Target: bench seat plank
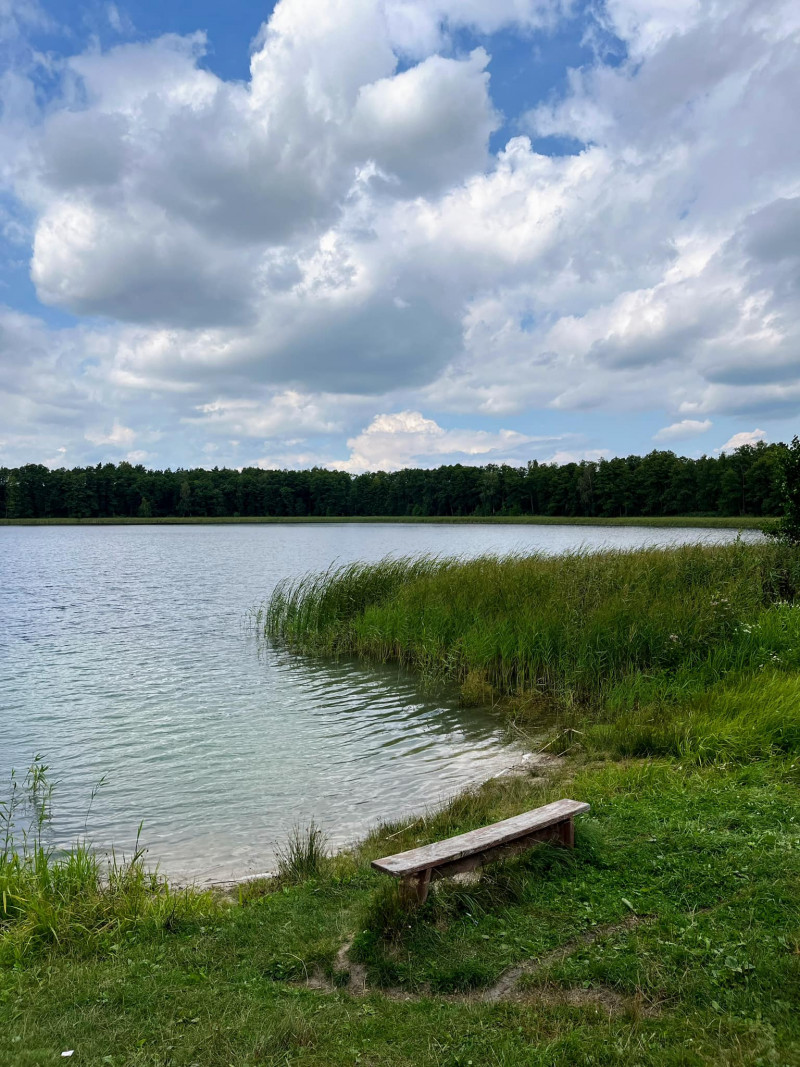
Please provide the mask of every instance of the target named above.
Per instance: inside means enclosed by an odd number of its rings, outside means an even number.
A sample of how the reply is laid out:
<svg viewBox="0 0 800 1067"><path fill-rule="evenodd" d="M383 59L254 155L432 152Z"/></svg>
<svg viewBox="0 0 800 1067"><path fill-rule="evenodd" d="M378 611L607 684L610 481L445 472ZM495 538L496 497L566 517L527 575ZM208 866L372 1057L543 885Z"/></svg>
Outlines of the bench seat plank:
<svg viewBox="0 0 800 1067"><path fill-rule="evenodd" d="M457 836L376 860L371 863L374 868L395 877L407 877L507 844L563 822L589 809L589 804L568 799L562 799L525 813Z"/></svg>

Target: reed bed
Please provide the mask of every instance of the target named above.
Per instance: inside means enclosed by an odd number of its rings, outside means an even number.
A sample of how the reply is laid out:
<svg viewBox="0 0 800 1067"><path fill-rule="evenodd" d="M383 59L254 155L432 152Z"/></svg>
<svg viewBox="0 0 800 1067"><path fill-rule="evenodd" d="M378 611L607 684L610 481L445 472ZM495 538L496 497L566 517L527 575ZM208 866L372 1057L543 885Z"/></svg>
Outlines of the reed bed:
<svg viewBox="0 0 800 1067"><path fill-rule="evenodd" d="M800 555L779 544L736 544L544 556L488 556L472 560L427 557L383 560L373 564L350 564L281 584L258 616L265 636L299 650L328 655L354 655L373 660L399 662L430 676L444 676L462 683L478 675L499 694L542 693L570 703L636 706L655 694L702 689L732 672L800 665L800 614L794 604L800 581Z"/></svg>
<svg viewBox="0 0 800 1067"><path fill-rule="evenodd" d="M516 715L521 707L569 709L586 733L585 744L625 755L668 754L706 759L800 749L800 682L781 676L800 669L800 552L776 542L734 544L572 554L560 556L489 556L472 560L420 557L342 566L280 586L258 616L266 638L305 652L398 662L428 677L456 681L468 702L509 697Z"/></svg>

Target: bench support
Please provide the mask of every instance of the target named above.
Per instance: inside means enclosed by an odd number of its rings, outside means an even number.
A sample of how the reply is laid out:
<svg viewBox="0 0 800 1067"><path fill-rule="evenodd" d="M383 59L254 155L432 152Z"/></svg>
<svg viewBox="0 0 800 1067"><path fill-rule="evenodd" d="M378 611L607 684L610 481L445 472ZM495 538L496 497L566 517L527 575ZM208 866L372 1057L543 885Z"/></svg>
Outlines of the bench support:
<svg viewBox="0 0 800 1067"><path fill-rule="evenodd" d="M402 878L400 882L400 892L406 906L411 906L425 904L433 871L429 868L414 875Z"/></svg>
<svg viewBox="0 0 800 1067"><path fill-rule="evenodd" d="M539 843L546 842L557 844L567 848L574 848L574 817L570 816L562 821L551 826L527 835L509 843L484 850L456 860L417 872L401 878L400 885L401 894L406 904L411 906L424 904L427 898L431 881L472 871L486 863L511 857L527 850Z"/></svg>

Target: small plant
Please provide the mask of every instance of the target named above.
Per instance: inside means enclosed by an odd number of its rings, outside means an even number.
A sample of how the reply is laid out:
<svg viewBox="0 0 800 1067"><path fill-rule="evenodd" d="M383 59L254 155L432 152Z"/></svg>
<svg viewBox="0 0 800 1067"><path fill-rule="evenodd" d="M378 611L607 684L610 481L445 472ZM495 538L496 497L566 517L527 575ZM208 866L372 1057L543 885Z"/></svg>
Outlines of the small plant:
<svg viewBox="0 0 800 1067"><path fill-rule="evenodd" d="M401 887L397 881L393 880L380 882L370 897L361 917L362 932L356 939L352 956L361 961L368 959L370 950L376 941L396 942L418 922L421 915L428 915L432 908L432 898L420 909L409 908L408 901L404 899Z"/></svg>
<svg viewBox="0 0 800 1067"><path fill-rule="evenodd" d="M296 885L313 878L319 878L328 870L329 862L326 834L312 821L307 828L294 827L290 833L285 846L277 851L278 867L278 878L285 884Z"/></svg>

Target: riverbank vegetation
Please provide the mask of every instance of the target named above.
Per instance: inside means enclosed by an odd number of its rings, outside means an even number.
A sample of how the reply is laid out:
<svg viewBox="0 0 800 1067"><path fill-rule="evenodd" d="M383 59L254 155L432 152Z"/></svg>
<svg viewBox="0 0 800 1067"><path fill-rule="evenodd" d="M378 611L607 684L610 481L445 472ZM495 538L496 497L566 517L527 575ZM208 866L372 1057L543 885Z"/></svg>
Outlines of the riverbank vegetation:
<svg viewBox="0 0 800 1067"><path fill-rule="evenodd" d="M0 519L248 518L417 517L504 517L606 518L692 516L698 517L775 516L781 509L781 472L788 452L787 445L761 443L714 456L692 459L667 451L654 451L646 455L559 464L533 461L523 466L489 464L483 467L458 465L354 475L329 469L293 470L232 469L152 470L125 462L70 469L51 469L40 464L0 469Z"/></svg>
<svg viewBox="0 0 800 1067"><path fill-rule="evenodd" d="M798 550L775 541L710 546L688 545L665 551L660 549L498 557L465 560L424 557L385 560L372 564L350 564L279 585L258 619L268 636L303 651L326 655L353 655L380 661L396 661L429 677L444 677L467 687L486 685L498 697L516 697L536 707L543 700L560 709L579 708L615 715L654 700L681 700L727 678L780 665L793 670L800 666L800 614L792 605L800 585Z"/></svg>
<svg viewBox="0 0 800 1067"><path fill-rule="evenodd" d="M71 1050L74 1064L179 1065L319 1065L566 1067L576 1065L800 1065L800 551L788 543L767 542L665 550L465 561L421 558L342 568L280 588L259 617L268 634L302 654L359 656L410 664L431 683L459 684L464 700L488 699L520 738L543 738L551 760L531 759L520 770L460 795L443 807L381 827L354 849L330 856L316 827L288 842L277 877L243 885L230 894L174 893L146 881L136 910L110 882L89 878L86 901L105 897L106 923L77 903L52 933L25 936L26 911L4 899L0 959L0 1065L38 1067ZM578 820L574 853L547 846L483 870L478 882L438 882L423 908L401 911L394 883L370 869L370 859L483 825L563 796L589 801L592 810ZM52 870L32 891L12 879L12 894L56 903L61 874L79 853L48 853L40 860Z"/></svg>

